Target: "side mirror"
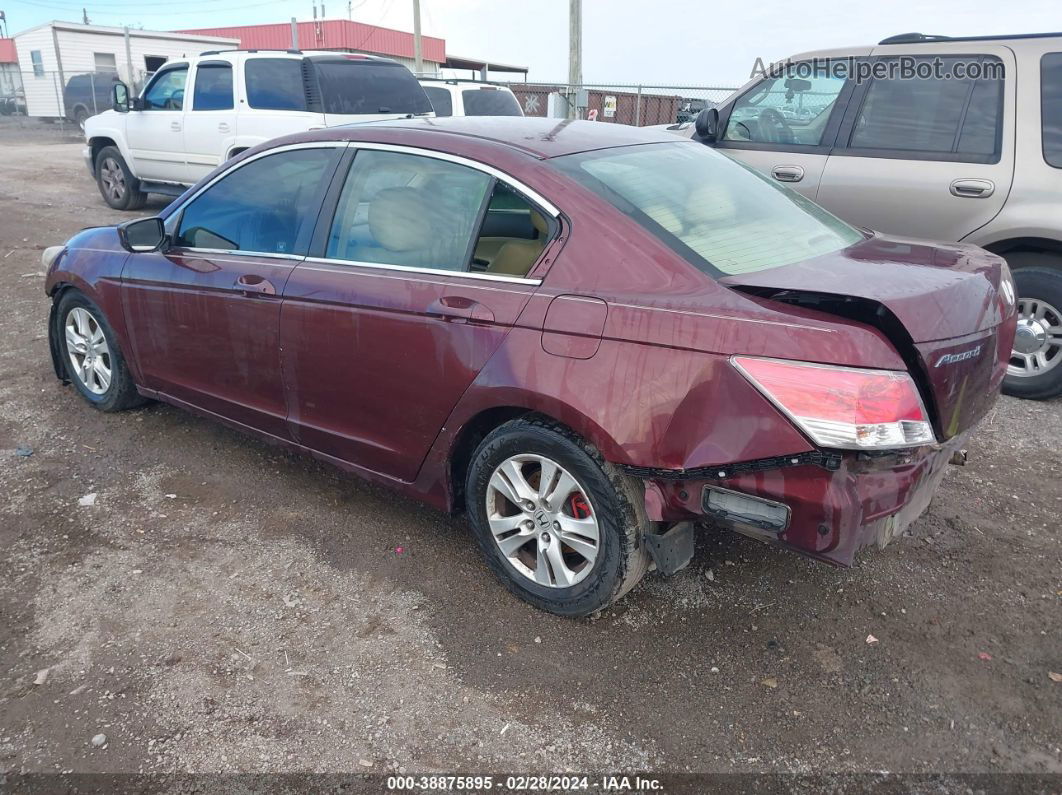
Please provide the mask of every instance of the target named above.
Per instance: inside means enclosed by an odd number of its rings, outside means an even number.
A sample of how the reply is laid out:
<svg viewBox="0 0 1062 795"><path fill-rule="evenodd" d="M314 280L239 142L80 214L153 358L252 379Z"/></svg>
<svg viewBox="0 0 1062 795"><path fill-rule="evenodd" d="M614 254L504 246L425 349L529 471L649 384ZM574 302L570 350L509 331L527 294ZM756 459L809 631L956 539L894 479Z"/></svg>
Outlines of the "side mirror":
<svg viewBox="0 0 1062 795"><path fill-rule="evenodd" d="M150 217L126 222L116 227L122 247L133 253L143 253L156 251L164 248L168 241L168 236L162 219L158 217Z"/></svg>
<svg viewBox="0 0 1062 795"><path fill-rule="evenodd" d="M695 122L695 129L699 140L704 143L714 143L718 138L719 112L715 107L702 110L698 115Z"/></svg>
<svg viewBox="0 0 1062 795"><path fill-rule="evenodd" d="M117 81L112 85L112 107L116 112L125 113L129 112L129 96L128 87L123 82Z"/></svg>

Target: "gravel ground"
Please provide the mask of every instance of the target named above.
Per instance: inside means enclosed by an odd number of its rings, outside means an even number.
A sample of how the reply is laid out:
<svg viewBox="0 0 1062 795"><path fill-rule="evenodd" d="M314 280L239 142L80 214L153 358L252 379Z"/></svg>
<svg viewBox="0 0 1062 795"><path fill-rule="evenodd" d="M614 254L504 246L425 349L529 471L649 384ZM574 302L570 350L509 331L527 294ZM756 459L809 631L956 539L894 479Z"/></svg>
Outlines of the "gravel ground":
<svg viewBox="0 0 1062 795"><path fill-rule="evenodd" d="M561 620L515 601L491 578L462 522L165 405L115 415L98 414L54 378L48 358L39 251L84 227L128 218L105 207L80 162L80 148L52 130L4 126L0 139L0 496L0 772L424 772L553 771L1062 773L1062 684L1048 675L1062 670L1059 514L1062 507L1062 402L1001 401L972 440L968 467L951 469L929 513L884 551L868 550L852 570L829 568L735 535L704 533L692 566L669 580L652 574L623 601L593 620Z"/></svg>

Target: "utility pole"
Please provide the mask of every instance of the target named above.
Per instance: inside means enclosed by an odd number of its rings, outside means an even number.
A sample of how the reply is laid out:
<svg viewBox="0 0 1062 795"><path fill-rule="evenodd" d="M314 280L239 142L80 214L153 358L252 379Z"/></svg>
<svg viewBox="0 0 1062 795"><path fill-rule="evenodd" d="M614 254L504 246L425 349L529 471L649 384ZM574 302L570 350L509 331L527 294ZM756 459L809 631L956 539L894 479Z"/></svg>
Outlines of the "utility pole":
<svg viewBox="0 0 1062 795"><path fill-rule="evenodd" d="M569 28L569 86L568 119L576 119L578 114L577 97L582 81L581 52L582 37L581 14L581 0L569 0L570 23Z"/></svg>
<svg viewBox="0 0 1062 795"><path fill-rule="evenodd" d="M87 14L87 9L83 7L83 24L88 25L90 24L90 20Z"/></svg>
<svg viewBox="0 0 1062 795"><path fill-rule="evenodd" d="M415 75L420 76L423 72L422 42L421 33L420 0L413 0L414 45Z"/></svg>
<svg viewBox="0 0 1062 795"><path fill-rule="evenodd" d="M291 45L292 49L297 50L299 49L299 43L297 22L295 17L291 17Z"/></svg>

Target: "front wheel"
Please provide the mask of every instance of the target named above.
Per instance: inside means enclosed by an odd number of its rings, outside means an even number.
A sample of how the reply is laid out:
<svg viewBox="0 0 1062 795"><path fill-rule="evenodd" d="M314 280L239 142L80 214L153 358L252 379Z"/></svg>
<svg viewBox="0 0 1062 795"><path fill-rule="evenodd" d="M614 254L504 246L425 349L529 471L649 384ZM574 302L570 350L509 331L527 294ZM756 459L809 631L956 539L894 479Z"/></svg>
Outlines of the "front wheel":
<svg viewBox="0 0 1062 795"><path fill-rule="evenodd" d="M564 616L585 616L619 599L644 576L650 559L641 536L647 527L642 499L631 480L602 459L598 451L562 426L543 419L529 418L510 421L487 436L474 454L466 485L466 497L471 525L488 564L511 592L539 608Z"/></svg>
<svg viewBox="0 0 1062 795"><path fill-rule="evenodd" d="M1018 319L1016 336L1004 386L1004 392L1013 396L1032 399L1048 399L1062 394L1062 271L1053 267L1018 267L1013 273L1018 297Z"/></svg>
<svg viewBox="0 0 1062 795"><path fill-rule="evenodd" d="M96 174L99 191L108 205L115 209L124 210L133 210L141 208L146 202L147 195L140 190L140 183L132 173L118 149L112 146L103 148L97 155L96 164Z"/></svg>
<svg viewBox="0 0 1062 795"><path fill-rule="evenodd" d="M89 404L104 412L113 412L134 407L145 402L138 392L127 364L118 346L115 335L99 307L82 293L72 289L65 292L59 300L52 332L57 338L62 360L69 380Z"/></svg>

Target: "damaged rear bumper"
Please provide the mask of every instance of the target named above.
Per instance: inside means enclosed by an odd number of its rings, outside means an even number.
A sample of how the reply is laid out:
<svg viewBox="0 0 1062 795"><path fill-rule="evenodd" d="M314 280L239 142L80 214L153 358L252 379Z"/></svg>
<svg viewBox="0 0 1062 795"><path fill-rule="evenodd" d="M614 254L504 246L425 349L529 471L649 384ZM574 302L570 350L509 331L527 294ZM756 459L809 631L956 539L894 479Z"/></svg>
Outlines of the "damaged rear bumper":
<svg viewBox="0 0 1062 795"><path fill-rule="evenodd" d="M646 483L646 508L649 519L664 522L701 521L729 528L833 564L851 566L859 549L874 544L882 547L904 532L928 507L953 456L961 450L968 434L960 434L942 445L876 454L857 452L818 452L757 462L683 471L627 468ZM758 499L742 501L743 494Z"/></svg>

